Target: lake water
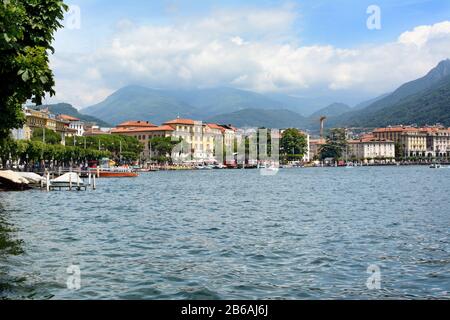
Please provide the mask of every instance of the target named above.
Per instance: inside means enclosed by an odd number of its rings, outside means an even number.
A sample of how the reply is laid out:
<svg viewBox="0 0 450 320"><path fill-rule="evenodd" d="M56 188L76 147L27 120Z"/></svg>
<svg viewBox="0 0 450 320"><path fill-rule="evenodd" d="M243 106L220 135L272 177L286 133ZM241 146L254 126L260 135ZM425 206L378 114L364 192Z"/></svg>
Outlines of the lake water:
<svg viewBox="0 0 450 320"><path fill-rule="evenodd" d="M275 176L261 176L257 170L170 172L145 173L136 179L98 180L98 190L83 192L45 192L37 191L0 193L0 298L69 299L302 299L450 298L450 169L430 169L426 167L365 167L353 168L284 169ZM80 290L68 289L68 266L79 267L81 272ZM377 272L375 283L381 288L370 290L366 284L370 265Z"/></svg>

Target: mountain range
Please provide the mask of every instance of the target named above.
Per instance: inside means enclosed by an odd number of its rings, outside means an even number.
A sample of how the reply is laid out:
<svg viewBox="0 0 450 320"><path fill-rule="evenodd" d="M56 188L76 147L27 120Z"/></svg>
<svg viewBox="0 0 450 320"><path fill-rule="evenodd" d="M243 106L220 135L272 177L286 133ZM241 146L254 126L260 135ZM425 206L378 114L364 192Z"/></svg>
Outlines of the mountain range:
<svg viewBox="0 0 450 320"><path fill-rule="evenodd" d="M233 113L244 110L283 110L295 112L300 116L307 116L318 110L323 106L322 102L328 99L310 99L279 94L267 95L249 91L223 87L206 89L184 90L171 90L155 89L138 86L128 86L118 90L99 104L82 109L83 113L101 118L108 122L115 124L131 119L137 119L148 120L154 123L160 123L176 117L187 117L205 120L224 114Z"/></svg>
<svg viewBox="0 0 450 320"><path fill-rule="evenodd" d="M342 126L365 127L385 126L399 124L415 124L419 125L434 124L437 122L450 126L450 122L446 121L450 110L450 101L448 93L444 91L450 84L450 60L443 60L425 76L413 81L404 84L392 93L378 99L364 108L351 111L336 117L329 119L328 126Z"/></svg>
<svg viewBox="0 0 450 320"><path fill-rule="evenodd" d="M71 105L67 103L57 103L59 104L54 104L42 105L34 108L38 110L48 109L52 114L59 115L63 114L71 116L87 122L97 123L96 124L102 127L111 127L111 124L100 119L96 117L80 113L78 110Z"/></svg>
<svg viewBox="0 0 450 320"><path fill-rule="evenodd" d="M263 94L231 88L218 88L187 90L171 90L153 89L140 86L129 86L118 90L99 104L80 110L85 114L97 117L114 125L127 120L147 120L157 124L178 117L199 119L204 121L231 124L241 127L250 126L258 126L282 128L294 126L316 131L318 127L318 119L322 116L327 116L327 127L370 127L400 124L433 124L437 122L450 126L450 99L449 95L450 81L450 60L444 60L422 78L406 83L391 93L385 94L352 107L342 103L333 103L320 109L319 99L313 99L276 94Z"/></svg>

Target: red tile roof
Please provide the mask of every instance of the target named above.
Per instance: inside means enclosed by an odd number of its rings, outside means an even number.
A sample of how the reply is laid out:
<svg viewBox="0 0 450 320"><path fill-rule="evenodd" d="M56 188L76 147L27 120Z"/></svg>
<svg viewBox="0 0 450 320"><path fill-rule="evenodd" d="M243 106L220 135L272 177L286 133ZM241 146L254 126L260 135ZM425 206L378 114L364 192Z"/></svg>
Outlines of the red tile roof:
<svg viewBox="0 0 450 320"><path fill-rule="evenodd" d="M58 116L59 119L67 121L80 121L80 119L78 119L78 118L63 114L62 114Z"/></svg>
<svg viewBox="0 0 450 320"><path fill-rule="evenodd" d="M411 132L418 131L419 129L414 127L406 126L396 126L394 127L378 128L374 130L374 133L395 132Z"/></svg>
<svg viewBox="0 0 450 320"><path fill-rule="evenodd" d="M206 125L208 126L208 127L212 129L220 130L222 133L226 130L225 129L224 127L217 124L210 123Z"/></svg>
<svg viewBox="0 0 450 320"><path fill-rule="evenodd" d="M117 128L126 127L157 127L157 126L153 124L148 121L129 121L122 123L118 125L117 124Z"/></svg>
<svg viewBox="0 0 450 320"><path fill-rule="evenodd" d="M164 126L147 127L135 128L117 128L112 130L111 133L115 134L128 133L142 133L149 132L168 131L174 131L173 127L166 125L162 125Z"/></svg>
<svg viewBox="0 0 450 320"><path fill-rule="evenodd" d="M349 143L363 143L378 142L389 143L393 143L395 142L387 139L379 139L374 137L374 135L370 134L365 134L367 135L363 135L360 139L354 140L350 140Z"/></svg>
<svg viewBox="0 0 450 320"><path fill-rule="evenodd" d="M175 120L171 120L164 123L164 125L175 125L179 124L186 125L195 125L196 123L197 122L191 119L173 119Z"/></svg>

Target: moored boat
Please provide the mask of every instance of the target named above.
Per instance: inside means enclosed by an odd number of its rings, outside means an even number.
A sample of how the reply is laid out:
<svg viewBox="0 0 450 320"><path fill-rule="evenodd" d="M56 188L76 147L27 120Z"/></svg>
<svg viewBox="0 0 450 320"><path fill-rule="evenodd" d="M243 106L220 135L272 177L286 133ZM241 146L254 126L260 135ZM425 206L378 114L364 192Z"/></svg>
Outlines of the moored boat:
<svg viewBox="0 0 450 320"><path fill-rule="evenodd" d="M30 189L31 187L28 180L17 174L17 173L10 170L5 170L7 171L0 171L0 189L3 190L23 190Z"/></svg>
<svg viewBox="0 0 450 320"><path fill-rule="evenodd" d="M97 169L92 173L97 174L98 177L103 178L123 178L138 177L138 173L132 169L131 168L121 167L115 167L113 168L99 168Z"/></svg>
<svg viewBox="0 0 450 320"><path fill-rule="evenodd" d="M103 158L100 162L100 165L96 168L90 169L91 173L95 174L98 178L125 178L138 177L138 174L135 168L127 166L116 166L115 162L107 158Z"/></svg>
<svg viewBox="0 0 450 320"><path fill-rule="evenodd" d="M49 188L51 189L60 188L58 189L67 188L74 188L79 190L83 189L81 188L87 189L87 185L86 184L77 173L73 172L68 172L70 173L66 173L59 177L55 179L50 180L50 183Z"/></svg>

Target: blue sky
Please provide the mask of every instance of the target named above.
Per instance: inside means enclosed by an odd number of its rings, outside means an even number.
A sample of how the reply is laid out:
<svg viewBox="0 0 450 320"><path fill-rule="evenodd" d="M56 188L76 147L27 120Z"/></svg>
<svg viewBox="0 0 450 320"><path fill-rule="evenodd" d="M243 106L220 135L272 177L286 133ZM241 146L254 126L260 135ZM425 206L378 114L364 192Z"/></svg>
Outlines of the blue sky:
<svg viewBox="0 0 450 320"><path fill-rule="evenodd" d="M66 2L81 8L81 29L58 31L55 43L57 52L52 61L59 86L59 100L78 100L71 103L82 106L95 102L123 85L140 84L155 87L166 87L174 83L195 87L223 85L264 92L279 91L295 95L317 95L326 92L343 99L358 92L357 99L363 99L391 89L412 77L421 75L441 59L450 56L449 48L442 41L448 35L446 22L450 19L450 1L446 0L302 0L293 1L263 0L231 1L198 0L194 1L176 0L128 0L75 0ZM381 30L369 30L366 26L368 6L376 4L381 10ZM412 70L408 70L412 64L405 57L421 59ZM217 69L224 65L219 59L230 65L228 73ZM89 94L81 93L86 82L93 91ZM385 70L379 70L382 64L392 73L387 79ZM210 76L219 74L218 81L211 81ZM307 67L317 65L317 74ZM371 80L364 82L364 78L369 75ZM325 63L329 68L320 69ZM80 71L86 76L83 80Z"/></svg>
<svg viewBox="0 0 450 320"><path fill-rule="evenodd" d="M242 1L230 0L225 1L203 0L188 1L184 0L127 0L78 0L65 3L77 5L82 9L83 37L97 39L112 33L118 21L126 19L139 24L168 24L181 18L186 17L199 18L216 9L228 8L237 11L244 7L272 8L290 4L299 15L295 25L298 36L304 45L319 44L331 44L337 46L351 46L367 43L390 41L394 39L401 33L418 25L426 25L445 20L450 19L450 1L444 0L308 0L301 1L251 0ZM382 10L382 29L375 31L366 29L367 7L373 4L378 5Z"/></svg>

